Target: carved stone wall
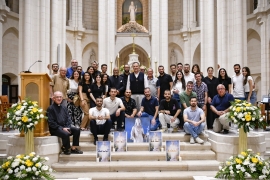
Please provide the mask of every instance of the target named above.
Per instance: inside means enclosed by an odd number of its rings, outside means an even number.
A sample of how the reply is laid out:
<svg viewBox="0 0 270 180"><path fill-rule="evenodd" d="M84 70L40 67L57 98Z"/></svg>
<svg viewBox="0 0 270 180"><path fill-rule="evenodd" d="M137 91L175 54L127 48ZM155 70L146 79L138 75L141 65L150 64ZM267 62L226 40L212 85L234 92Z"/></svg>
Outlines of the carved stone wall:
<svg viewBox="0 0 270 180"><path fill-rule="evenodd" d="M84 0L83 3L83 15L84 21L83 19L84 26L86 29L93 30L98 30L98 0Z"/></svg>
<svg viewBox="0 0 270 180"><path fill-rule="evenodd" d="M183 5L182 1L176 0L168 0L168 29L169 31L174 30L180 30L181 26L182 28L183 18Z"/></svg>

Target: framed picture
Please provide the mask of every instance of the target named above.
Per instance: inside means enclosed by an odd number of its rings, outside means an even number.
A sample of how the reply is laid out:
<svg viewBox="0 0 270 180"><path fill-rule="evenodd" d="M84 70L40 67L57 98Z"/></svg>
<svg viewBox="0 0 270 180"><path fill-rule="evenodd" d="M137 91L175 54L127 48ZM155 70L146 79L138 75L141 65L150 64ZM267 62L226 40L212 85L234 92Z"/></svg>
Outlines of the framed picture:
<svg viewBox="0 0 270 180"><path fill-rule="evenodd" d="M147 142L148 140L150 128L150 121L148 117L142 117L138 118L125 118L125 130L127 133L127 142L131 142L138 143Z"/></svg>
<svg viewBox="0 0 270 180"><path fill-rule="evenodd" d="M180 141L178 140L174 140L170 141L166 141L166 160L169 161L179 161L180 149Z"/></svg>
<svg viewBox="0 0 270 180"><path fill-rule="evenodd" d="M149 134L149 151L161 151L162 145L162 132L156 131L151 131Z"/></svg>
<svg viewBox="0 0 270 180"><path fill-rule="evenodd" d="M123 152L127 151L127 132L120 132L116 131L115 133L114 131L114 151L117 152Z"/></svg>
<svg viewBox="0 0 270 180"><path fill-rule="evenodd" d="M110 162L111 160L111 142L109 141L97 141L96 150L97 154L96 159L97 157L97 162Z"/></svg>

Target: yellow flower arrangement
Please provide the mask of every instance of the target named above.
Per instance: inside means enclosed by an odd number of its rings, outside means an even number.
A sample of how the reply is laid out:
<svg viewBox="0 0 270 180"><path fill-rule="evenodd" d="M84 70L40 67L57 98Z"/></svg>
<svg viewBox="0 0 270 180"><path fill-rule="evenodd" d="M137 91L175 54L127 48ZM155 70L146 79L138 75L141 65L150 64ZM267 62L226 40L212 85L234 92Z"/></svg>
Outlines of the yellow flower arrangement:
<svg viewBox="0 0 270 180"><path fill-rule="evenodd" d="M270 169L269 162L264 160L264 159L257 154L253 153L251 149L241 152L239 155L235 156L231 156L228 160L219 167L219 170L216 175L215 178L227 179L232 180L230 179L239 180L245 180L246 178L259 179L266 180L270 179Z"/></svg>
<svg viewBox="0 0 270 180"><path fill-rule="evenodd" d="M243 127L243 129L245 132L249 132L250 128L255 128L255 126L262 128L266 125L266 122L262 120L265 119L261 116L261 112L259 108L246 101L244 101L236 99L235 101L231 102L231 107L230 105L229 111L227 115L229 119L229 120L238 125L238 129L239 128Z"/></svg>
<svg viewBox="0 0 270 180"><path fill-rule="evenodd" d="M23 131L26 133L30 130L34 129L36 124L43 118L45 118L46 120L47 117L43 115L43 111L42 109L38 107L38 105L37 101L23 100L19 103L16 103L12 105L10 109L8 111L7 116L6 123L12 126L12 128L17 129L19 129L19 131Z"/></svg>

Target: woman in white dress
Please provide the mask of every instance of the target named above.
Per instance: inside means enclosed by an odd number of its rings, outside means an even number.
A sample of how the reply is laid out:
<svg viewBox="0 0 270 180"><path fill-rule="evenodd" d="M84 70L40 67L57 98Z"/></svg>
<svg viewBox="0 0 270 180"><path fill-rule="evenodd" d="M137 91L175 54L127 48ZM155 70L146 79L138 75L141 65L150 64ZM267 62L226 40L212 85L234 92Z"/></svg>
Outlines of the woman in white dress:
<svg viewBox="0 0 270 180"><path fill-rule="evenodd" d="M136 118L135 123L131 130L131 141L132 139L134 143L139 143L143 142L144 132L143 128L141 124L141 120L138 118Z"/></svg>
<svg viewBox="0 0 270 180"><path fill-rule="evenodd" d="M78 86L79 82L81 79L81 75L78 71L74 71L72 74L72 75L69 80L70 88L67 95L68 95L67 107L69 115L70 115L72 121L74 126L79 128L81 123L82 115L82 111L80 107L81 106L76 107L73 102L73 99L75 95L78 95Z"/></svg>
<svg viewBox="0 0 270 180"><path fill-rule="evenodd" d="M171 91L172 97L178 101L180 107L181 107L180 96L179 98L180 93L184 92L186 87L186 84L183 73L180 71L179 70L176 74L175 80L174 80L172 89Z"/></svg>

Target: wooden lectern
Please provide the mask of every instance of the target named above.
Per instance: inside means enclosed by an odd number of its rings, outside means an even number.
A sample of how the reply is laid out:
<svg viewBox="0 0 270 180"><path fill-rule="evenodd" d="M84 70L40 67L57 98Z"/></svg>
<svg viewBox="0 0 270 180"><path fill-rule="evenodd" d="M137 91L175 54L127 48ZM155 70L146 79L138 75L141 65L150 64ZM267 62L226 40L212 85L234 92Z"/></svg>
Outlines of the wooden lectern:
<svg viewBox="0 0 270 180"><path fill-rule="evenodd" d="M21 78L21 97L24 101L27 97L28 98L32 101L37 101L39 106L40 107L45 111L46 111L50 104L49 100L50 94L49 84L51 81L51 79L47 73L22 73L20 74ZM36 137L45 136L49 135L48 124L46 119L42 119L36 126L34 132L34 136ZM20 136L23 136L22 132Z"/></svg>

